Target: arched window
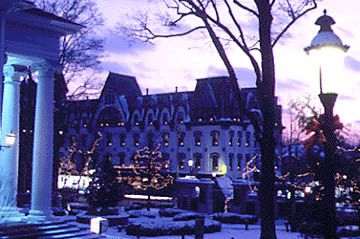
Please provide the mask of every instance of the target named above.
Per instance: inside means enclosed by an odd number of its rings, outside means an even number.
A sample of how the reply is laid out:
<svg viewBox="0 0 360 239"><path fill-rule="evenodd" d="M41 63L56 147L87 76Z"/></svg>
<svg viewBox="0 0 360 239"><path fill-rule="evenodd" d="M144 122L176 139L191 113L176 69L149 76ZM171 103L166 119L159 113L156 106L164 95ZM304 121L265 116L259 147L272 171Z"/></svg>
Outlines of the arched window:
<svg viewBox="0 0 360 239"><path fill-rule="evenodd" d="M182 131L180 132L179 132L177 136L178 138L178 146L183 147L184 145L184 141L186 133Z"/></svg>
<svg viewBox="0 0 360 239"><path fill-rule="evenodd" d="M162 153L163 165L164 168L167 169L169 168L170 161L169 160L169 154L167 153Z"/></svg>
<svg viewBox="0 0 360 239"><path fill-rule="evenodd" d="M147 121L147 125L149 126L153 126L154 122L153 123L154 118L153 120L153 115L151 112L148 116Z"/></svg>
<svg viewBox="0 0 360 239"><path fill-rule="evenodd" d="M229 170L232 171L233 171L233 167L234 155L235 154L231 153L229 155Z"/></svg>
<svg viewBox="0 0 360 239"><path fill-rule="evenodd" d="M139 118L138 114L135 114L133 120L133 125L135 126L139 126L140 122L139 123Z"/></svg>
<svg viewBox="0 0 360 239"><path fill-rule="evenodd" d="M119 142L121 147L124 147L126 144L126 134L125 133L121 133L119 136Z"/></svg>
<svg viewBox="0 0 360 239"><path fill-rule="evenodd" d="M229 140L228 144L229 146L233 146L233 143L234 139L233 141L234 135L234 131L230 130L232 131L229 131Z"/></svg>
<svg viewBox="0 0 360 239"><path fill-rule="evenodd" d="M162 136L163 140L163 145L166 147L170 146L169 145L170 136L169 132L164 132Z"/></svg>
<svg viewBox="0 0 360 239"><path fill-rule="evenodd" d="M212 146L218 146L219 144L219 138L220 132L218 131L211 131L212 142Z"/></svg>
<svg viewBox="0 0 360 239"><path fill-rule="evenodd" d="M237 154L237 170L240 171L241 171L241 166L243 159L243 154Z"/></svg>
<svg viewBox="0 0 360 239"><path fill-rule="evenodd" d="M218 153L214 153L210 155L211 159L212 165L212 170L214 171L219 169L219 161L220 155Z"/></svg>
<svg viewBox="0 0 360 239"><path fill-rule="evenodd" d="M237 134L238 137L237 144L238 147L241 147L242 143L242 139L243 135L242 131L238 131Z"/></svg>
<svg viewBox="0 0 360 239"><path fill-rule="evenodd" d="M134 146L138 147L140 144L140 135L137 133L136 132L133 136L134 142Z"/></svg>
<svg viewBox="0 0 360 239"><path fill-rule="evenodd" d="M195 168L199 170L200 168L201 170L201 163L202 155L199 153L195 153L194 156L195 164Z"/></svg>
<svg viewBox="0 0 360 239"><path fill-rule="evenodd" d="M119 153L119 165L121 166L125 166L125 158L126 154L122 152L123 153Z"/></svg>
<svg viewBox="0 0 360 239"><path fill-rule="evenodd" d="M250 132L246 132L245 147L250 147L251 139L251 133Z"/></svg>
<svg viewBox="0 0 360 239"><path fill-rule="evenodd" d="M195 146L201 146L201 138L202 134L201 131L195 131L194 134Z"/></svg>
<svg viewBox="0 0 360 239"><path fill-rule="evenodd" d="M178 165L179 169L183 169L185 166L185 161L186 155L183 153L178 153L177 155Z"/></svg>
<svg viewBox="0 0 360 239"><path fill-rule="evenodd" d="M154 146L154 134L152 133L149 133L147 136L148 146L151 150Z"/></svg>
<svg viewBox="0 0 360 239"><path fill-rule="evenodd" d="M168 114L167 113L163 113L162 116L162 124L167 125L168 125Z"/></svg>
<svg viewBox="0 0 360 239"><path fill-rule="evenodd" d="M184 122L184 117L185 119L184 114L183 112L179 112L177 116L176 123L181 124L185 123Z"/></svg>
<svg viewBox="0 0 360 239"><path fill-rule="evenodd" d="M117 127L119 122L124 122L123 118L120 112L116 109L112 107L108 107L104 109L103 109L99 115L98 115L96 123L97 127Z"/></svg>

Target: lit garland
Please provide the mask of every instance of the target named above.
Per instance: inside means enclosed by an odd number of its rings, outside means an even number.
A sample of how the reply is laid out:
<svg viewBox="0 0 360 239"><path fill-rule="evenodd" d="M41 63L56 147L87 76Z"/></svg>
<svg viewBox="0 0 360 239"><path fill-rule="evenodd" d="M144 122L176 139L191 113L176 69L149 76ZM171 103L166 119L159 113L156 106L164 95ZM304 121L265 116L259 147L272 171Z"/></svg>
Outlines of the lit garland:
<svg viewBox="0 0 360 239"><path fill-rule="evenodd" d="M78 182L78 184L81 180L81 176L87 176L91 175L89 168L90 163L93 161L92 156L94 153L102 137L102 135L99 131L97 134L98 136L94 142L89 150L85 152L83 152L77 147L77 143L75 138L73 138L71 144L68 149L68 153L65 157L61 157L58 172L59 170L59 175L72 176L80 176ZM73 161L73 157L75 153L79 153L83 155L85 159L85 163L83 168L80 173L76 167L75 163ZM64 179L67 180L67 177ZM66 184L66 181L65 182L64 184Z"/></svg>
<svg viewBox="0 0 360 239"><path fill-rule="evenodd" d="M154 150L151 150L147 147L137 150L134 159L134 163L131 167L135 175L126 177L124 176L119 178L120 181L125 181L135 189L140 190L147 191L151 188L157 190L162 189L173 183L174 179L168 172L169 161L162 162L162 154L159 150L160 146L159 144ZM166 172L163 176L161 172L165 169Z"/></svg>

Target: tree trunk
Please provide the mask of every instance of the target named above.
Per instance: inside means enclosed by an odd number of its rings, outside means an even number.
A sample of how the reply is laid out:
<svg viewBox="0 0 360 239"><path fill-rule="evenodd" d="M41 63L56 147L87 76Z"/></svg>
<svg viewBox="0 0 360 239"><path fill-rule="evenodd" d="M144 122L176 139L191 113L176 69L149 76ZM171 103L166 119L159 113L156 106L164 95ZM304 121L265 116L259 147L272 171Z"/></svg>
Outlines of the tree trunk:
<svg viewBox="0 0 360 239"><path fill-rule="evenodd" d="M274 137L275 113L275 81L274 62L271 41L271 28L272 20L271 9L269 1L256 0L256 2L259 12L259 31L260 41L262 73L262 81L258 86L258 90L263 118L263 133L261 141L261 167L260 200L261 232L260 239L276 239L275 220L275 184L274 163L276 158L275 151L276 144Z"/></svg>

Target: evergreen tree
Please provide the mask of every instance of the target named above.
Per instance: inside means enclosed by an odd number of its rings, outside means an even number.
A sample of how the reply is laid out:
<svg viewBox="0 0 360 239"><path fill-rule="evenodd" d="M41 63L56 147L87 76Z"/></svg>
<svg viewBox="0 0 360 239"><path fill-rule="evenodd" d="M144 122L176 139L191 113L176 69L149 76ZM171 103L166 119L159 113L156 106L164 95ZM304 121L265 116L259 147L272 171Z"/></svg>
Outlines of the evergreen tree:
<svg viewBox="0 0 360 239"><path fill-rule="evenodd" d="M92 180L88 188L87 201L90 207L90 213L93 214L103 214L101 215L111 214L109 208L117 206L118 201L123 197L123 193L121 185L118 181L117 173L113 166L110 158L105 158L100 164L97 168L95 173L91 177Z"/></svg>

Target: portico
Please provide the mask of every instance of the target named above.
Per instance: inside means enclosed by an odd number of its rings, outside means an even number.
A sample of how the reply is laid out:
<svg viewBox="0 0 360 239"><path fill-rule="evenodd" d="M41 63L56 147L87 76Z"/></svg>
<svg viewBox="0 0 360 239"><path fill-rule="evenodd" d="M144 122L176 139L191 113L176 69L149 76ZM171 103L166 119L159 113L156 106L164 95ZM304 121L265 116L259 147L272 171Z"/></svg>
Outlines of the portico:
<svg viewBox="0 0 360 239"><path fill-rule="evenodd" d="M51 205L53 149L54 72L61 71L61 67L57 64L59 53L59 40L61 36L74 33L82 27L36 8L29 1L13 1L7 0L0 3L1 34L0 39L0 77L4 79L3 90L0 86L0 101L2 108L0 112L0 141L3 146L6 134L13 133L16 137L14 145L9 148L2 147L0 153L0 222L23 220L23 215L19 214L16 205L19 152L19 102L20 96L19 83L28 72L36 73L37 85L34 134L32 187L31 194L31 207L30 214L26 219L49 219L51 215Z"/></svg>

